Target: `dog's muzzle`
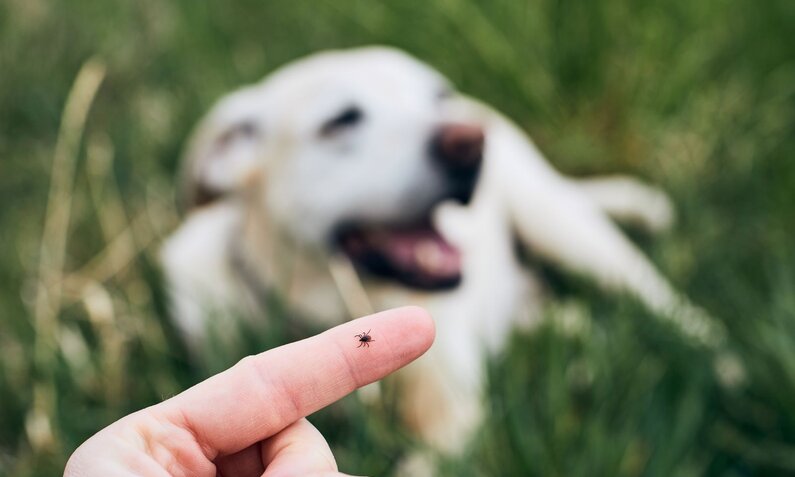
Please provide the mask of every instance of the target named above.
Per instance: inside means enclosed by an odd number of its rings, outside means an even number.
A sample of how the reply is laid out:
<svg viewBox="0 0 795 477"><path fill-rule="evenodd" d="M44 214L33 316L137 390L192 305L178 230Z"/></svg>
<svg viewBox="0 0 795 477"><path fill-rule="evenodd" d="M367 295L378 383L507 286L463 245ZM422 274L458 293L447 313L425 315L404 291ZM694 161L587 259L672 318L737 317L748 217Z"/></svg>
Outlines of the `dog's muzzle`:
<svg viewBox="0 0 795 477"><path fill-rule="evenodd" d="M337 230L336 243L352 260L357 267L377 276L391 279L411 287L429 290L449 289L460 284L462 263L459 251L452 245L434 228L429 214L438 202L453 199L467 204L473 194L481 166L484 146L484 133L482 127L466 124L443 124L434 132L430 141L430 158L439 169L444 177L444 185L435 202L429 205L426 215L413 223L385 224L347 224Z"/></svg>

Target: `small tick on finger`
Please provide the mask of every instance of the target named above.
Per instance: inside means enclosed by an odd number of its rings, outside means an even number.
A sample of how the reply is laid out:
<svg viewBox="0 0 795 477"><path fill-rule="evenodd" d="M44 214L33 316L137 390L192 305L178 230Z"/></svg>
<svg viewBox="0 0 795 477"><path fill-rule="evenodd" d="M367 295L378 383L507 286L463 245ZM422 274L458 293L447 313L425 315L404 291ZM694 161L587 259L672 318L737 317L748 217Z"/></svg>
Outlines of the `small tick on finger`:
<svg viewBox="0 0 795 477"><path fill-rule="evenodd" d="M359 339L357 340L361 343L356 347L358 348L363 346L368 347L369 347L369 343L375 341L370 335L370 330L367 331L360 334L355 335L355 337Z"/></svg>

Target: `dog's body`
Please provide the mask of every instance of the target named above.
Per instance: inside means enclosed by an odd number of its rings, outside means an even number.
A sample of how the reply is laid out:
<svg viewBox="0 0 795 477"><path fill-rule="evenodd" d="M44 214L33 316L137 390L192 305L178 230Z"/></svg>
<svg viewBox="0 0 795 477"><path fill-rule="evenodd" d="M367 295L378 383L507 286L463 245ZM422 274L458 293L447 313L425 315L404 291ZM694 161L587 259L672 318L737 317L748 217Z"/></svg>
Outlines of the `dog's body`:
<svg viewBox="0 0 795 477"><path fill-rule="evenodd" d="M678 294L608 218L635 222L655 232L668 226L672 213L664 194L627 177L578 181L561 176L543 158L527 137L507 119L474 100L451 94L441 75L401 52L379 47L341 52L322 53L286 66L259 85L248 87L222 100L199 126L188 151L186 171L190 211L184 224L166 243L162 256L171 288L176 322L196 349L206 331L207 308L255 313L263 291L274 290L302 314L333 325L349 316L411 303L428 308L437 323L437 340L428 354L404 371L401 401L406 421L438 449L458 450L480 418L483 352L501 350L512 327L537 315L544 301L544 285L516 256L517 242L548 263L592 278L606 289L631 293L655 312L678 321L685 332L704 340L712 339L706 321Z"/></svg>

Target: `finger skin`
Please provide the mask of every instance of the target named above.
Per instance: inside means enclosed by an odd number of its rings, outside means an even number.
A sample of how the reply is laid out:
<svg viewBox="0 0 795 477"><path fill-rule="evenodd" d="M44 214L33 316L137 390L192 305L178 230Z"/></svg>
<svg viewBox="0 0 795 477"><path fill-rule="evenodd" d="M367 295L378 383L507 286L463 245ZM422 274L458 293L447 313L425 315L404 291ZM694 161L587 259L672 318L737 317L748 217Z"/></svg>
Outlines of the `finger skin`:
<svg viewBox="0 0 795 477"><path fill-rule="evenodd" d="M262 462L267 467L262 477L281 477L304 476L316 473L337 472L337 465L333 455L326 441L317 429L305 419L300 419L266 441L262 445Z"/></svg>
<svg viewBox="0 0 795 477"><path fill-rule="evenodd" d="M215 461L217 472L221 477L260 477L263 473L265 469L261 455L261 443L257 443L236 453L218 458Z"/></svg>
<svg viewBox="0 0 795 477"><path fill-rule="evenodd" d="M248 358L232 368L163 403L138 411L112 424L81 445L68 460L64 475L72 477L137 475L156 476L217 476L216 463L223 464L228 456L231 469L254 469L247 460L253 458L262 462L261 456L245 452L233 455L243 449L251 448L259 451L258 444L301 418L338 399L358 387L376 380L416 359L430 347L434 337L434 323L423 309L409 307L380 313L344 324L315 337ZM354 348L359 342L352 336L370 328L378 342L369 348ZM330 470L321 470L318 475L344 475Z"/></svg>
<svg viewBox="0 0 795 477"><path fill-rule="evenodd" d="M209 379L157 406L163 416L192 433L209 460L234 453L277 433L294 422L338 400L357 388L375 381L406 365L424 353L432 344L435 333L433 321L425 310L417 307L404 307L375 314L340 325L319 335L246 358L228 370ZM376 342L369 347L357 348L359 341L353 336L369 329Z"/></svg>
<svg viewBox="0 0 795 477"><path fill-rule="evenodd" d="M336 461L326 441L317 429L305 419L301 419L263 442L257 443L237 453L216 459L216 465L219 476L250 477L270 476L302 476L313 475L317 473L338 475Z"/></svg>
<svg viewBox="0 0 795 477"><path fill-rule="evenodd" d="M72 455L67 463L63 477L77 477L144 476L151 477L216 476L216 466L204 455L203 451L191 433L173 423L160 418L152 411L155 407L150 407L122 418L99 432L82 444Z"/></svg>

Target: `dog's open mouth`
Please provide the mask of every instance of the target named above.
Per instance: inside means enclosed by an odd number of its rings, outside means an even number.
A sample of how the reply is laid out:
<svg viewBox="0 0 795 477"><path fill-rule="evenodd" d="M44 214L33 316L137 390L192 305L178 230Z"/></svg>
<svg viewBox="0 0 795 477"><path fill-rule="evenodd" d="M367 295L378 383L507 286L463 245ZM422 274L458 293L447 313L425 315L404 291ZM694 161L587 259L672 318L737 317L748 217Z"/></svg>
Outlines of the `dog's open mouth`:
<svg viewBox="0 0 795 477"><path fill-rule="evenodd" d="M392 226L346 226L337 233L337 241L340 249L348 255L357 267L371 274L395 280L410 287L432 290L451 288L459 284L461 277L461 258L458 250L446 241L433 227L428 220L412 225Z"/></svg>

